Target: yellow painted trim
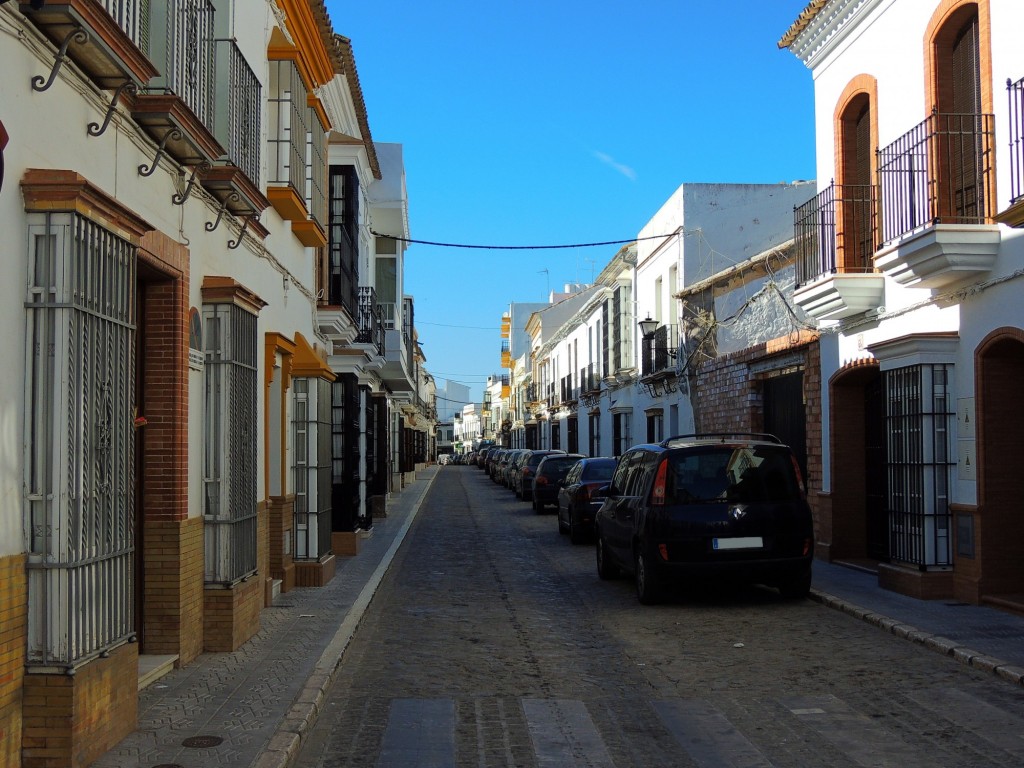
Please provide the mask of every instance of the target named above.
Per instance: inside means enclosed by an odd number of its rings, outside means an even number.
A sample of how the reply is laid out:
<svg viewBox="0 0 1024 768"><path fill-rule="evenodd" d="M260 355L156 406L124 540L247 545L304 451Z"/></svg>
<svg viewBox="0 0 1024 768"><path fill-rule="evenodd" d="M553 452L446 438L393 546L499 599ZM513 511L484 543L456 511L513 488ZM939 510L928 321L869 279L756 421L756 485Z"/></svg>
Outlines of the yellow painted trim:
<svg viewBox="0 0 1024 768"><path fill-rule="evenodd" d="M330 120L320 99L311 93L307 93L307 105L314 110L325 132L330 131L332 126Z"/></svg>
<svg viewBox="0 0 1024 768"><path fill-rule="evenodd" d="M304 200L292 186L289 184L285 185L268 187L266 196L282 218L293 222L307 220L309 215Z"/></svg>
<svg viewBox="0 0 1024 768"><path fill-rule="evenodd" d="M292 232L295 236L304 246L309 247L318 248L326 246L328 242L327 236L325 230L313 219L292 221Z"/></svg>
<svg viewBox="0 0 1024 768"><path fill-rule="evenodd" d="M265 366L264 429L264 472L266 498L270 499L270 453L271 449L270 438L270 395L278 352L282 353L281 375L281 393L279 433L282 437L280 448L280 459L281 475L279 479L281 489L286 492L288 475L287 460L287 399L290 385L293 356L296 349L296 344L282 334L268 331L265 335Z"/></svg>

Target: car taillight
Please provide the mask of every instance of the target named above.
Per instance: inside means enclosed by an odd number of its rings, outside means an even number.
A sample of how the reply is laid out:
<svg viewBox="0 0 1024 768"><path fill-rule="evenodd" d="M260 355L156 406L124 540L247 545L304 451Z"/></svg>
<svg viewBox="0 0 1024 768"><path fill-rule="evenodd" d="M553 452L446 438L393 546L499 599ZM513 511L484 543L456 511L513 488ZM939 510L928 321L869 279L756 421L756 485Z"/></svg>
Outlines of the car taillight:
<svg viewBox="0 0 1024 768"><path fill-rule="evenodd" d="M795 456L791 454L791 461L796 477L799 489L802 495L806 497L806 487L804 482L799 464Z"/></svg>
<svg viewBox="0 0 1024 768"><path fill-rule="evenodd" d="M659 465L651 495L651 504L655 506L661 506L665 504L666 487L668 463L667 459L663 459Z"/></svg>
<svg viewBox="0 0 1024 768"><path fill-rule="evenodd" d="M548 479L544 476L539 476L535 478L535 485L548 485Z"/></svg>
<svg viewBox="0 0 1024 768"><path fill-rule="evenodd" d="M579 493L579 500L583 502L589 502L591 499L591 495L589 487L585 486L581 486Z"/></svg>

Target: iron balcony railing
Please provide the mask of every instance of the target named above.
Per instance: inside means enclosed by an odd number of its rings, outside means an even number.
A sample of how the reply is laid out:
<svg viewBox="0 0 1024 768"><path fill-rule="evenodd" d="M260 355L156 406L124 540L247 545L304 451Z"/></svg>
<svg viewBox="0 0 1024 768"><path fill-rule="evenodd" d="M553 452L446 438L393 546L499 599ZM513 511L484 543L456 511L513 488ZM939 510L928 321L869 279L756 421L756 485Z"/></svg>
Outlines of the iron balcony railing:
<svg viewBox="0 0 1024 768"><path fill-rule="evenodd" d="M1009 156L1011 187L1011 205L1024 198L1024 78L1014 83L1007 79L1007 85L1009 100L1009 116L1010 150Z"/></svg>
<svg viewBox="0 0 1024 768"><path fill-rule="evenodd" d="M120 29L133 41L140 50L145 51L149 50L149 29L150 3L137 0L101 0L102 6Z"/></svg>
<svg viewBox="0 0 1024 768"><path fill-rule="evenodd" d="M148 35L147 54L163 75L151 81L149 89L171 93L179 97L207 129L214 130L215 60L214 25L214 7L209 0L167 0L163 3L148 3L149 31L163 30L165 35Z"/></svg>
<svg viewBox="0 0 1024 768"><path fill-rule="evenodd" d="M674 368L678 344L678 327L674 325L660 325L651 337L642 338L642 350L641 375L645 376Z"/></svg>
<svg viewBox="0 0 1024 768"><path fill-rule="evenodd" d="M227 150L227 160L241 170L257 187L260 182L260 149L261 143L260 120L261 86L258 78L233 40L218 40L216 51L216 138Z"/></svg>
<svg viewBox="0 0 1024 768"><path fill-rule="evenodd" d="M375 288L368 286L359 286L358 291L358 300L357 321L358 333L356 339L356 343L373 345L380 356L384 356L386 349L385 343L386 333L381 306L377 303Z"/></svg>
<svg viewBox="0 0 1024 768"><path fill-rule="evenodd" d="M874 187L870 185L837 185L833 183L812 199L794 209L794 233L796 260L796 282L798 286L811 282L823 276L849 272L860 273L873 271L873 255L877 247L877 201Z"/></svg>
<svg viewBox="0 0 1024 768"><path fill-rule="evenodd" d="M539 402L539 393L538 384L532 383L525 387L525 398L528 403Z"/></svg>
<svg viewBox="0 0 1024 768"><path fill-rule="evenodd" d="M992 220L994 195L993 160L994 118L988 114L944 114L936 112L891 144L877 152L882 204L882 242L889 242L925 226L942 223L961 224L983 224Z"/></svg>

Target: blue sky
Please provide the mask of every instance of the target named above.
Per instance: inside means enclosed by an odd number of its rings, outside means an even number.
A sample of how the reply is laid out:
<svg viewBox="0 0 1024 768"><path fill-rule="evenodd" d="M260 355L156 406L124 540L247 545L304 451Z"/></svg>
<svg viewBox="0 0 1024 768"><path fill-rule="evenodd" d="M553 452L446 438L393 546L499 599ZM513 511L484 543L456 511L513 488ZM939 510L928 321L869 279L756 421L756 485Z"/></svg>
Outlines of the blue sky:
<svg viewBox="0 0 1024 768"><path fill-rule="evenodd" d="M814 178L813 95L810 72L790 53L776 48L779 39L805 6L807 0L643 0L639 3L572 0L497 2L382 0L361 3L326 0L335 31L351 39L374 140L404 144L412 239L482 245L557 245L631 239L683 182L772 183ZM616 252L618 246L513 251L452 248L413 244L406 253L406 290L415 297L416 323L431 374L469 384L478 401L487 375L501 372L499 319L511 302L538 302L567 283L590 282Z"/></svg>

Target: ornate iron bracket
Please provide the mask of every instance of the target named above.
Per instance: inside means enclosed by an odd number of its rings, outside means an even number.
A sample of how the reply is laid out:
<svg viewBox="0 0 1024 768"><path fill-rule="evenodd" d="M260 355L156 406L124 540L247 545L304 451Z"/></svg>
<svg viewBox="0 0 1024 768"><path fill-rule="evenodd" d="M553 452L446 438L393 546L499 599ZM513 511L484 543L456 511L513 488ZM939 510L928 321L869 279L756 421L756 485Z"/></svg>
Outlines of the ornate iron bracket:
<svg viewBox="0 0 1024 768"><path fill-rule="evenodd" d="M193 190L196 180L199 175L204 174L210 170L210 164L204 160L193 167L192 174L183 193L180 194L176 193L172 196L172 203L175 205L183 205L190 196Z"/></svg>
<svg viewBox="0 0 1024 768"><path fill-rule="evenodd" d="M148 167L144 164L138 166L138 172L140 176L147 177L153 174L157 167L160 159L165 152L168 141L172 139L179 140L183 137L180 129L176 128L171 128L162 139L152 162Z"/></svg>
<svg viewBox="0 0 1024 768"><path fill-rule="evenodd" d="M248 215L243 221L242 227L239 233L237 240L231 241L228 242L228 248L232 250L237 249L241 244L244 238L245 233L250 223L258 218L258 214L254 212Z"/></svg>
<svg viewBox="0 0 1024 768"><path fill-rule="evenodd" d="M49 89L55 80L66 58L67 49L73 40L82 46L90 40L88 33L79 26L66 35L61 44L55 59L54 64L48 79L44 79L41 75L33 76L31 84L34 91L43 92Z"/></svg>
<svg viewBox="0 0 1024 768"><path fill-rule="evenodd" d="M89 136L98 137L102 135L108 127L121 97L124 92L126 92L133 96L137 93L137 85L133 82L129 80L118 86L114 92L102 125L93 122L89 123L87 133Z"/></svg>
<svg viewBox="0 0 1024 768"><path fill-rule="evenodd" d="M237 192L232 192L226 197L219 210L216 218L214 222L206 222L204 226L207 232L212 232L216 230L224 214L228 207L229 203L240 201L241 197Z"/></svg>

